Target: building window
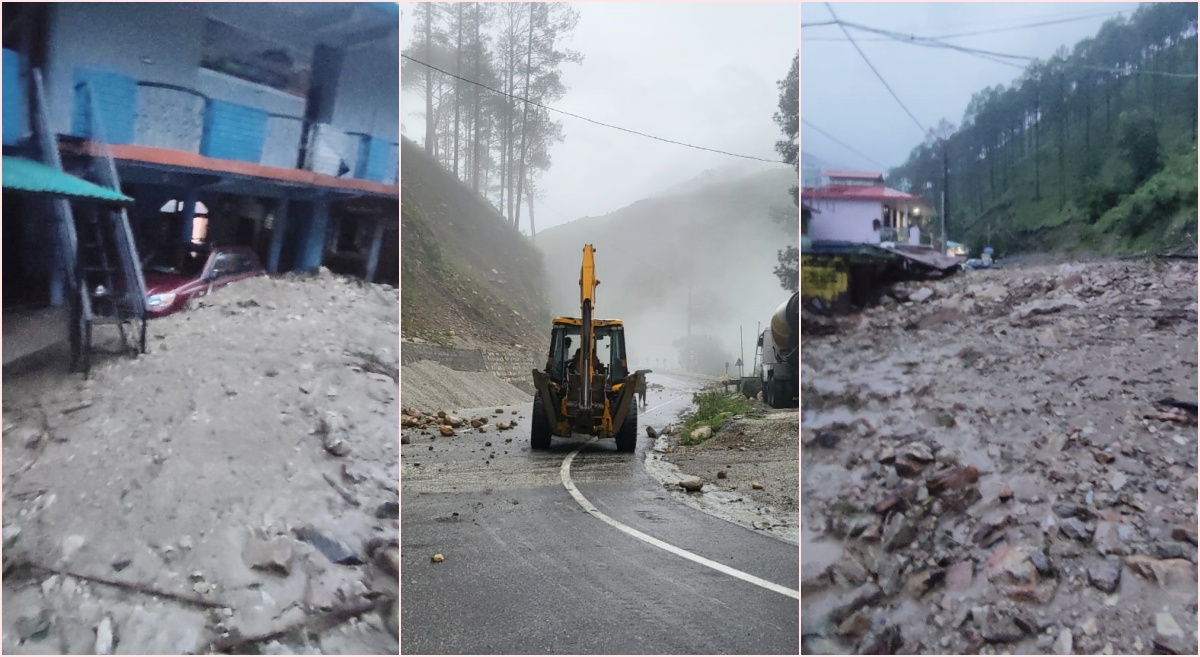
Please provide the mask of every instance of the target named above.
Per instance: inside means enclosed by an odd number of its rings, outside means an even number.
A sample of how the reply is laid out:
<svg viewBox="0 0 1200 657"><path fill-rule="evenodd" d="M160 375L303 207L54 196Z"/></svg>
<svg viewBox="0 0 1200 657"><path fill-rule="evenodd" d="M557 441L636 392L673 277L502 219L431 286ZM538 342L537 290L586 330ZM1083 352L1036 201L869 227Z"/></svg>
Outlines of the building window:
<svg viewBox="0 0 1200 657"><path fill-rule="evenodd" d="M220 21L208 18L205 27L201 67L255 83L271 87L302 98L307 96L311 76L311 63L296 49L285 44L269 40Z"/></svg>

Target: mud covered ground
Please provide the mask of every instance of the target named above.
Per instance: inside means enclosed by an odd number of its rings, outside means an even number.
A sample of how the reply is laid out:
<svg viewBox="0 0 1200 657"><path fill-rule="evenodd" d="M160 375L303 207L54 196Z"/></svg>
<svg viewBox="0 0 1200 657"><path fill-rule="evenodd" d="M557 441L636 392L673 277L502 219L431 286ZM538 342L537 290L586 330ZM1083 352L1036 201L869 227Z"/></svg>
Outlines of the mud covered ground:
<svg viewBox="0 0 1200 657"><path fill-rule="evenodd" d="M222 650L292 654L393 654L397 653L398 537L398 291L326 275L308 278L255 279L218 291L187 312L150 322L146 356L101 358L88 382L59 363L4 379L3 486L4 562L3 651L10 654L55 653L183 654ZM236 645L239 639L278 632L269 639Z"/></svg>
<svg viewBox="0 0 1200 657"><path fill-rule="evenodd" d="M684 477L699 477L703 483L701 490L690 492L675 490L674 494L677 499L717 516L772 535L792 543L799 543L798 482L799 472L798 415L795 410L774 410L757 403L755 411L748 416L728 421L709 439L697 445L682 445L679 433L659 438L652 453L647 456L647 470L665 483L672 483Z"/></svg>
<svg viewBox="0 0 1200 657"><path fill-rule="evenodd" d="M1194 262L1111 261L967 272L942 281L907 285L885 304L839 322L837 334L805 339L802 355L802 630L805 653L1075 654L1197 654L1197 427L1197 274ZM1157 403L1171 398L1192 403L1191 410Z"/></svg>

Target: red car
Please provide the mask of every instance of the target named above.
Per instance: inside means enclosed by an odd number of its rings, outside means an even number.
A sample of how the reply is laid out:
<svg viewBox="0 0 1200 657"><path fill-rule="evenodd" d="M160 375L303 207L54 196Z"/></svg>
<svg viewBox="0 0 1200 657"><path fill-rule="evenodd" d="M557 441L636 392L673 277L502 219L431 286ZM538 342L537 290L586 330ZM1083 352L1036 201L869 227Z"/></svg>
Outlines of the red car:
<svg viewBox="0 0 1200 657"><path fill-rule="evenodd" d="M205 295L215 289L233 282L266 274L257 257L248 246L212 246L192 244L185 245L162 248L152 253L143 264L143 271L147 293L147 310L151 318L163 316L181 310L191 298Z"/></svg>

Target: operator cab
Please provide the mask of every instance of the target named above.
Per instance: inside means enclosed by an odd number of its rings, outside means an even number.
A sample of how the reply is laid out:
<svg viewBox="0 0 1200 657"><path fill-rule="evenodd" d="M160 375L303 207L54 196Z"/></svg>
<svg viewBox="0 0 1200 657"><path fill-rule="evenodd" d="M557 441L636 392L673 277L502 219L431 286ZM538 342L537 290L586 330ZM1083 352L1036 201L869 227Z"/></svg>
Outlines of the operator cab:
<svg viewBox="0 0 1200 657"><path fill-rule="evenodd" d="M546 371L555 382L566 386L568 373L579 372L581 364L575 361L581 351L582 341L581 335L582 321L576 318L557 318L554 322ZM619 320L593 320L594 362L598 364L595 372L610 381L623 381L628 375L623 327Z"/></svg>

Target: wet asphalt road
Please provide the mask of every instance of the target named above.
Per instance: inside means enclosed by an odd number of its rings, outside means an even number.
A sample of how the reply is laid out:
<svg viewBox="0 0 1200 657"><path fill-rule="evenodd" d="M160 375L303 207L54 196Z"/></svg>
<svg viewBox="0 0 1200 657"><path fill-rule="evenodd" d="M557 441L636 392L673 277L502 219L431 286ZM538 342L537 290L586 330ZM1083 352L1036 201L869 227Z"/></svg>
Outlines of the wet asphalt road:
<svg viewBox="0 0 1200 657"><path fill-rule="evenodd" d="M503 419L521 418L516 430L435 438L414 432L402 452L401 601L401 652L405 654L489 653L710 654L799 654L799 601L698 564L630 536L584 511L563 486L559 470L566 456L587 442L573 461L570 474L578 490L603 513L617 521L684 550L791 589L799 589L798 547L713 517L671 499L666 490L643 470L642 462L653 441L645 435L645 426L663 427L688 406L696 382L683 376L656 373L651 380L668 388L648 394L648 410L639 417L640 440L636 455L616 453L614 440L556 439L548 452L529 450L529 404L505 408ZM462 414L493 416L494 407ZM431 563L434 553L444 554L444 563Z"/></svg>

